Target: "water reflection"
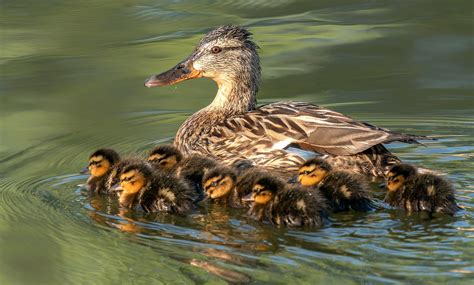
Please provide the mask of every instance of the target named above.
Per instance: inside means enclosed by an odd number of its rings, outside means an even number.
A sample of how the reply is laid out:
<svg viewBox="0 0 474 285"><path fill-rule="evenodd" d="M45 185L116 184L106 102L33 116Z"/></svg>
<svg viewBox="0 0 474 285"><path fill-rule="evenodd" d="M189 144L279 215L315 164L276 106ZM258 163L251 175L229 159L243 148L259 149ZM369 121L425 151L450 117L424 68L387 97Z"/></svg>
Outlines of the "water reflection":
<svg viewBox="0 0 474 285"><path fill-rule="evenodd" d="M349 1L214 1L87 1L28 1L2 1L2 51L0 56L0 277L9 284L111 283L218 283L223 282L352 284L357 283L411 283L416 284L469 283L473 278L474 212L472 82L472 4L464 1L353 2ZM390 144L388 148L407 162L443 172L454 183L460 205L465 209L452 218L441 218L428 221L417 215L408 216L398 210L383 208L365 215L339 214L332 217L332 226L316 231L278 229L246 219L242 212L211 206L184 217L169 215L150 216L121 210L114 199L90 196L75 187L86 178L75 174L86 162L87 154L100 147L112 147L125 154L144 153L156 144L170 140L188 115L211 101L216 89L214 83L204 80L183 83L179 86L151 90L143 88L142 81L152 70L164 70L189 53L203 33L214 27L226 23L241 24L251 28L261 49L264 79L258 97L260 103L282 100L301 100L323 105L358 119L401 132L436 136L440 140L427 143L427 147ZM373 188L377 198L384 197L381 189Z"/></svg>

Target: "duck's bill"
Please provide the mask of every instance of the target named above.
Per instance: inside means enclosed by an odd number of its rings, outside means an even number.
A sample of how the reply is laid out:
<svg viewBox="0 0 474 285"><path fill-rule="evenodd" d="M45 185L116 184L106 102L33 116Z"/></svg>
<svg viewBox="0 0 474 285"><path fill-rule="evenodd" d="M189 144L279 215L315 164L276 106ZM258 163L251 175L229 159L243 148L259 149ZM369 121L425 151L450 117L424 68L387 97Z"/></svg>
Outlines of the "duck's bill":
<svg viewBox="0 0 474 285"><path fill-rule="evenodd" d="M152 76L145 81L144 85L147 87L163 86L175 84L182 81L190 79L202 77L202 73L194 68L191 61L186 61L177 65L171 69L160 74Z"/></svg>
<svg viewBox="0 0 474 285"><path fill-rule="evenodd" d="M88 167L84 167L80 172L80 174L84 174L89 175L91 174Z"/></svg>
<svg viewBox="0 0 474 285"><path fill-rule="evenodd" d="M253 193L251 193L247 195L243 197L242 196L242 201L247 202L252 202L254 201L254 197Z"/></svg>
<svg viewBox="0 0 474 285"><path fill-rule="evenodd" d="M120 184L115 184L117 185L113 185L110 190L112 192L114 192L118 194L119 193L124 191L124 190L121 186Z"/></svg>

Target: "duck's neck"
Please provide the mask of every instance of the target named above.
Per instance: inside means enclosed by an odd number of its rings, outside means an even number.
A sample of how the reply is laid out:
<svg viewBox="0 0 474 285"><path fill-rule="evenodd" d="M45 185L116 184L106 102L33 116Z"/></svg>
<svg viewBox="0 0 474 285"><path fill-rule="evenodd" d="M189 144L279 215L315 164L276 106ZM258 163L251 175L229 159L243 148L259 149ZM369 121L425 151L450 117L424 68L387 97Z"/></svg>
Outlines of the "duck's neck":
<svg viewBox="0 0 474 285"><path fill-rule="evenodd" d="M256 95L258 88L258 83L248 76L241 77L243 78L221 79L216 79L219 89L212 103L205 108L206 110L223 114L227 116L237 114L245 113L256 108Z"/></svg>

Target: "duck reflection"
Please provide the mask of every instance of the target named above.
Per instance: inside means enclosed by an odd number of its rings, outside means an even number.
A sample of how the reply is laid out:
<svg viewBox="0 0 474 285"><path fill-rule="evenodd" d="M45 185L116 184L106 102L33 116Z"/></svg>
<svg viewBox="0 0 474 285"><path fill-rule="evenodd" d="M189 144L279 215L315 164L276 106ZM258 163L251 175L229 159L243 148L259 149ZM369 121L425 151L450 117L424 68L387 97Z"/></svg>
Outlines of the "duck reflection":
<svg viewBox="0 0 474 285"><path fill-rule="evenodd" d="M137 214L130 210L119 206L117 198L109 195L100 195L96 193L90 193L87 198L89 204L92 210L88 212L89 217L100 225L116 228L124 232L136 234L142 232L144 229L135 222L142 220Z"/></svg>
<svg viewBox="0 0 474 285"><path fill-rule="evenodd" d="M233 283L249 283L251 280L250 276L244 273L234 270L225 268L211 262L201 260L197 259L192 259L190 262L191 265L201 268L212 274L217 276L223 279L228 282Z"/></svg>

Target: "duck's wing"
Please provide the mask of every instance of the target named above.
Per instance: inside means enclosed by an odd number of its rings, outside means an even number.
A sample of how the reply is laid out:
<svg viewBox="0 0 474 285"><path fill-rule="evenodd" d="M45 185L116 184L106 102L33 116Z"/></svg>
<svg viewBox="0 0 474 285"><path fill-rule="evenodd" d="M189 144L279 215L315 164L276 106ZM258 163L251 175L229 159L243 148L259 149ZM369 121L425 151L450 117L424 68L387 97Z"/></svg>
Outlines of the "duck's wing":
<svg viewBox="0 0 474 285"><path fill-rule="evenodd" d="M402 134L372 125L368 123L356 121L340 113L312 104L301 102L278 102L264 105L251 112L230 118L223 123L213 127L213 135L223 137L239 136L239 140L262 140L266 146L275 149L284 149L291 146L306 150L315 151L322 154L341 155L351 155L359 153L377 144L399 141L416 144L418 139L429 139L428 137Z"/></svg>

